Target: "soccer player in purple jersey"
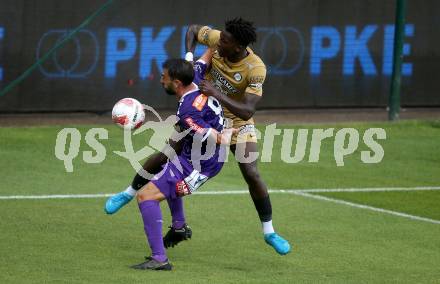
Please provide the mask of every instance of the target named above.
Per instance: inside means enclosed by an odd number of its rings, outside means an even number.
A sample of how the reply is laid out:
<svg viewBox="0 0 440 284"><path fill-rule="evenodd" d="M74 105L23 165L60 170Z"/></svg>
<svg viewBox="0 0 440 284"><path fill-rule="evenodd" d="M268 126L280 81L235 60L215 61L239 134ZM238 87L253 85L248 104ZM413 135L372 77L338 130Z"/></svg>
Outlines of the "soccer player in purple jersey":
<svg viewBox="0 0 440 284"><path fill-rule="evenodd" d="M206 69L206 65L201 62L197 62L194 69L192 64L182 59L169 59L164 63L161 83L165 91L171 95L175 95L179 102L177 114L179 119L176 125L176 130L180 133L184 133L184 138L179 141L181 151L164 165L161 172L157 175L137 192L137 200L144 224L144 228L152 254L145 262L131 267L136 269L171 270L172 268L165 251L162 234L162 216L159 204L162 200L176 200L195 191L209 179L218 174L222 167L226 152L222 144L227 144L228 140L234 131L234 129L223 130L223 114L221 106L215 98L209 98L200 93L198 87L193 81L201 80Z"/></svg>
<svg viewBox="0 0 440 284"><path fill-rule="evenodd" d="M173 247L182 241L190 239L192 235L192 230L186 223L182 200L180 197L175 199L167 199L172 218L172 223L163 240L165 248ZM150 181L138 172L132 182L125 191L123 191L109 198L106 202L104 209L107 214L114 214L123 206L132 200L138 191ZM154 175L161 172L163 165L167 163L171 153L181 153L181 145L170 139L168 145L173 150L169 151L165 149L161 151L150 155L144 163L143 168L147 173ZM209 69L213 51L211 49L207 49L200 59L194 63L194 83L199 84L204 78L205 72ZM210 99L211 106L216 103Z"/></svg>

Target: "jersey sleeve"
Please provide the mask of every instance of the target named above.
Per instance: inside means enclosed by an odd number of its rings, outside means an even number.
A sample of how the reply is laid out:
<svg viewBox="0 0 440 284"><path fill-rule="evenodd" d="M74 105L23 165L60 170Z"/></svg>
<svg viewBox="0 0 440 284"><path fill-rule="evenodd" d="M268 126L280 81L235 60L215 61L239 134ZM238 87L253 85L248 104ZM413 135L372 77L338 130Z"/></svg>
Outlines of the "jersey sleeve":
<svg viewBox="0 0 440 284"><path fill-rule="evenodd" d="M200 60L199 60L194 63L194 78L193 82L198 85L203 80L208 66L204 61Z"/></svg>
<svg viewBox="0 0 440 284"><path fill-rule="evenodd" d="M192 136L196 135L200 135L202 142L206 140L210 135L212 130L210 125L203 119L202 114L202 110L207 102L207 97L201 94L195 98L193 102L185 103L180 107L178 115L179 119L178 123L180 127L180 129L184 131L189 130L189 134Z"/></svg>
<svg viewBox="0 0 440 284"><path fill-rule="evenodd" d="M250 71L248 75L248 84L245 90L245 93L256 94L254 95L262 96L263 83L264 83L266 75L266 70L265 66L259 66L255 67L251 70Z"/></svg>
<svg viewBox="0 0 440 284"><path fill-rule="evenodd" d="M220 33L222 33L218 30L213 29L207 26L203 26L200 30L197 36L197 38L198 42L212 48L215 48L220 38Z"/></svg>

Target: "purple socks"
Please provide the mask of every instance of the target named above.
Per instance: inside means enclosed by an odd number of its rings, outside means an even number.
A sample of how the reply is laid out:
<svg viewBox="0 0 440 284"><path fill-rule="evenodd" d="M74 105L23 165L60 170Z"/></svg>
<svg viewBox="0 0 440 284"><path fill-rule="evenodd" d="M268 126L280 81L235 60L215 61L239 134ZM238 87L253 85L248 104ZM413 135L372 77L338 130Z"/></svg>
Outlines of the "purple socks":
<svg viewBox="0 0 440 284"><path fill-rule="evenodd" d="M163 222L161 209L158 201L154 200L147 200L138 204L140 212L141 213L144 225L144 230L154 259L160 262L165 262L167 259L166 252L163 244L162 227ZM172 215L172 224L173 228L178 229L182 228L185 223L185 218L183 208L183 203L182 198L179 197L174 199L167 199L168 204Z"/></svg>
<svg viewBox="0 0 440 284"><path fill-rule="evenodd" d="M183 207L183 201L181 197L178 197L174 199L167 199L168 204L171 212L172 218L172 227L175 229L180 229L184 226L185 222L185 219Z"/></svg>
<svg viewBox="0 0 440 284"><path fill-rule="evenodd" d="M162 231L162 215L160 207L159 202L155 200L148 200L142 202L138 204L140 211L143 220L145 233L147 237L150 248L151 248L152 256L154 259L160 262L166 262L167 258L163 242Z"/></svg>

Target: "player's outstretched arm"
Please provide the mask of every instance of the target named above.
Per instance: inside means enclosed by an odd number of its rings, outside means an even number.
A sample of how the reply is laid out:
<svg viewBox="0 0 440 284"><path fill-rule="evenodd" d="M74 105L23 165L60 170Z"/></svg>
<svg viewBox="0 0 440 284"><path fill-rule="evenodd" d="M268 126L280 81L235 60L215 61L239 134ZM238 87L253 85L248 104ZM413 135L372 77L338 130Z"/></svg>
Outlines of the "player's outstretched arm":
<svg viewBox="0 0 440 284"><path fill-rule="evenodd" d="M236 101L224 95L212 85L212 83L204 79L199 85L201 92L206 95L215 97L218 101L232 113L238 117L244 120L249 120L253 116L256 111L256 106L262 97L254 94L246 93L242 101Z"/></svg>
<svg viewBox="0 0 440 284"><path fill-rule="evenodd" d="M202 60L208 67L208 69L211 64L212 56L214 51L210 48L208 48L199 59L200 60Z"/></svg>
<svg viewBox="0 0 440 284"><path fill-rule="evenodd" d="M198 34L200 30L203 26L199 25L190 25L188 28L185 39L186 45L185 45L187 54L189 52L194 53L197 44L197 40Z"/></svg>

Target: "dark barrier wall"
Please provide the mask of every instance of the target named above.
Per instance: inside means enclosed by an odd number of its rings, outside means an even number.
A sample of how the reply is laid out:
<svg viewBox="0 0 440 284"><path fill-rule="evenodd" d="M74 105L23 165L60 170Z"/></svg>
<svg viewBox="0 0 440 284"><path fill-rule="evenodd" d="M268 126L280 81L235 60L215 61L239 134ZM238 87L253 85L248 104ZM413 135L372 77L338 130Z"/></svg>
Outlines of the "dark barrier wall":
<svg viewBox="0 0 440 284"><path fill-rule="evenodd" d="M0 112L29 111L108 111L119 98L134 97L149 105L162 108L175 108L176 100L164 94L159 83L161 64L168 57L184 56L183 40L187 25L193 23L206 24L222 28L225 19L240 16L252 20L258 28L259 42L252 47L268 66L268 75L260 108L289 107L355 107L386 106L389 92L393 45L395 1L309 0L285 1L200 1L133 1L115 0L114 4L94 20L64 47L58 51L18 86L0 99ZM63 38L69 30L74 28L105 2L92 0L65 0L37 1L1 0L0 5L0 88L4 87ZM410 0L408 4L408 15L405 29L402 88L402 104L408 106L440 106L439 84L440 24L439 20L440 0Z"/></svg>

